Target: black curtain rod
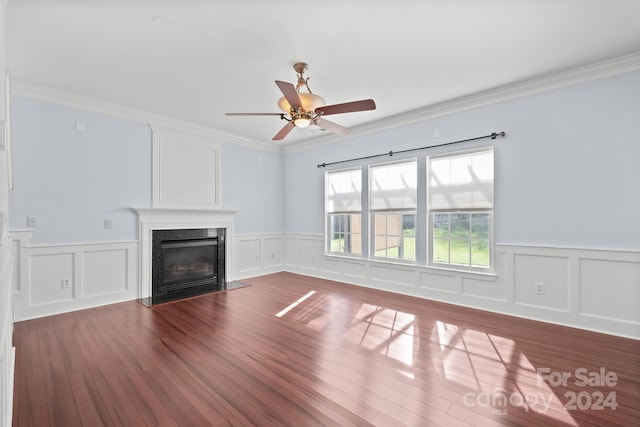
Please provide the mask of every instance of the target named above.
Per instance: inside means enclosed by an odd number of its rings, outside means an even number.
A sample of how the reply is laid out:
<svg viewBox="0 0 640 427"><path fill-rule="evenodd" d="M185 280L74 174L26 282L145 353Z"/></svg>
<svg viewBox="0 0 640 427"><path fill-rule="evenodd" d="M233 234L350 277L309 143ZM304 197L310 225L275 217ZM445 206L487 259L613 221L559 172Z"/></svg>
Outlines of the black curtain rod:
<svg viewBox="0 0 640 427"><path fill-rule="evenodd" d="M332 165L355 161L387 156L393 156L394 154L398 154L415 151L418 151L426 149L440 147L455 144L483 139L490 138L495 140L498 136L503 137L507 134L503 131L501 132L495 132L488 135L481 136L467 139L434 145L398 151L390 151L387 153L379 154L344 160L326 163L318 164L317 167L321 168Z"/></svg>

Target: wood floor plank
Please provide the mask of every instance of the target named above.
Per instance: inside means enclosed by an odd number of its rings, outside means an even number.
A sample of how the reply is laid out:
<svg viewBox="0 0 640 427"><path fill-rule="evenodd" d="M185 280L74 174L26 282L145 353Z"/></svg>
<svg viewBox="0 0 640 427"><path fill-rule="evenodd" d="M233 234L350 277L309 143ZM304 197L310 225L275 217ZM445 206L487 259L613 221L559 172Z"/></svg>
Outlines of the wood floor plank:
<svg viewBox="0 0 640 427"><path fill-rule="evenodd" d="M38 335L38 325L43 321L39 319L21 324L15 329L14 338L16 345L16 357L18 361L15 367L14 400L15 404L14 419L26 426L44 426L51 425L50 421L44 382L43 368ZM25 343L19 347L17 343Z"/></svg>
<svg viewBox="0 0 640 427"><path fill-rule="evenodd" d="M134 301L16 323L13 342L17 348L13 426L20 426L287 426L451 426L546 425L564 426L637 425L640 421L640 341L621 338L516 318L288 273L278 273L245 280L249 287L148 307ZM603 368L616 376L615 384L586 385L577 383L577 369L595 375ZM568 372L569 377L563 385L541 378L541 369L553 376ZM601 392L603 396L616 394L603 409L591 407Z"/></svg>
<svg viewBox="0 0 640 427"><path fill-rule="evenodd" d="M71 373L69 379L79 415L79 420L81 425L89 426L105 426L114 425L105 407L104 401L99 395L95 382L90 374L88 371Z"/></svg>
<svg viewBox="0 0 640 427"><path fill-rule="evenodd" d="M103 408L104 412L99 413L105 418L109 420L109 424L118 425L126 425L131 424L144 425L144 419L137 408L128 398L125 388L114 375L114 368L107 355L103 353L100 343L102 331L94 328L93 324L88 321L92 318L87 316L78 331L79 344L87 364L87 374L93 380L87 385L95 385L95 388L90 387L96 408Z"/></svg>

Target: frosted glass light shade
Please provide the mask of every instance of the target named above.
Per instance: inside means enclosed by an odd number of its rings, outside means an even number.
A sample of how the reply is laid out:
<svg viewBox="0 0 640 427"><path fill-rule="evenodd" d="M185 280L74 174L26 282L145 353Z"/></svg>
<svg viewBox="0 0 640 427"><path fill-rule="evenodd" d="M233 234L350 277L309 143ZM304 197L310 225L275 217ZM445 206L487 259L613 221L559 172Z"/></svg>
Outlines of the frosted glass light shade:
<svg viewBox="0 0 640 427"><path fill-rule="evenodd" d="M321 97L317 95L309 93L298 93L300 100L302 109L306 112L310 112L321 106L326 105L325 100ZM291 108L289 103L284 96L278 100L278 107L287 113L289 113Z"/></svg>
<svg viewBox="0 0 640 427"><path fill-rule="evenodd" d="M310 125L311 121L310 119L305 117L301 117L294 120L294 123L296 127L303 128L307 127Z"/></svg>

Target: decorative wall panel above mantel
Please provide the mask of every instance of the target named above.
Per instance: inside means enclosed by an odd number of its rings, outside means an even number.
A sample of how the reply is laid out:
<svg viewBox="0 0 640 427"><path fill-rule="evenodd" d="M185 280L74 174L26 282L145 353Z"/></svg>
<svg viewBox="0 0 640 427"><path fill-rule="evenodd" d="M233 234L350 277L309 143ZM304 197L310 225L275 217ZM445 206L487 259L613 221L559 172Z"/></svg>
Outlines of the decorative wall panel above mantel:
<svg viewBox="0 0 640 427"><path fill-rule="evenodd" d="M220 206L219 178L220 174L220 143L209 138L198 135L157 126L152 126L153 136L153 206L160 208L216 208Z"/></svg>

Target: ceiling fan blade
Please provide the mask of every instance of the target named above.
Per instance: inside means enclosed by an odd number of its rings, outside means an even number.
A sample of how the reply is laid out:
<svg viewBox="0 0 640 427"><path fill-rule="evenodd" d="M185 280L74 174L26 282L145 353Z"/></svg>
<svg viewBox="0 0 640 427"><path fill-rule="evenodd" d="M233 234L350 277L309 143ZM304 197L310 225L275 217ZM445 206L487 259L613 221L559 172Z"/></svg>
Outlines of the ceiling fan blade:
<svg viewBox="0 0 640 427"><path fill-rule="evenodd" d="M293 122L289 122L271 139L275 141L284 139L288 134L295 126Z"/></svg>
<svg viewBox="0 0 640 427"><path fill-rule="evenodd" d="M317 125L335 134L340 135L346 135L352 131L350 129L325 119L324 120L322 117L317 120Z"/></svg>
<svg viewBox="0 0 640 427"><path fill-rule="evenodd" d="M281 116L284 114L282 113L225 113L226 116Z"/></svg>
<svg viewBox="0 0 640 427"><path fill-rule="evenodd" d="M295 110L301 107L300 99L297 92L295 87L291 83L280 81L274 81L279 88L288 102L291 107Z"/></svg>
<svg viewBox="0 0 640 427"><path fill-rule="evenodd" d="M318 107L315 110L316 113L324 115L324 116L334 114L353 112L371 110L377 109L375 103L372 99L363 100Z"/></svg>

